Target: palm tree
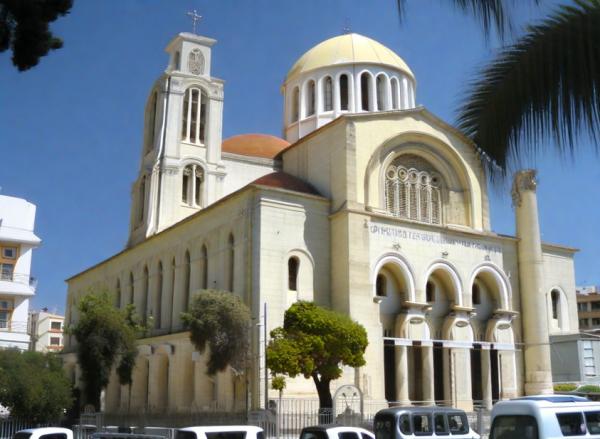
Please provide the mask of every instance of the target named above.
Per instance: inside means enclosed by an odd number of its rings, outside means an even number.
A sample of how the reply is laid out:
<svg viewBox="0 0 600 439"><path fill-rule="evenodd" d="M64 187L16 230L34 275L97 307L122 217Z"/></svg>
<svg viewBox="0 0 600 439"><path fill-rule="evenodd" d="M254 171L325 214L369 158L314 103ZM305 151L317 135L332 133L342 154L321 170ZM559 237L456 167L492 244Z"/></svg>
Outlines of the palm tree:
<svg viewBox="0 0 600 439"><path fill-rule="evenodd" d="M480 73L472 84L459 110L458 125L477 145L488 158L486 165L492 178L502 178L527 156L541 152L542 142L554 143L559 152L574 152L581 133L587 133L596 142L600 127L600 0L574 0L573 4L560 6L554 13L540 22L527 28L526 33L515 42L506 46ZM493 24L502 37L510 27L510 17L502 0L453 0L457 6L481 19L487 33ZM405 0L398 0L400 12Z"/></svg>

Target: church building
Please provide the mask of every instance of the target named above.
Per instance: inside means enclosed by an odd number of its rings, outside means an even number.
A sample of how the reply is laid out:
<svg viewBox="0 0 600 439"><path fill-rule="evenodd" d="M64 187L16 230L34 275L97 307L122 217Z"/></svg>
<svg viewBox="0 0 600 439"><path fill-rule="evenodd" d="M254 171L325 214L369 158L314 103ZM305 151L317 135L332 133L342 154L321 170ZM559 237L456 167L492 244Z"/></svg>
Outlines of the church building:
<svg viewBox="0 0 600 439"><path fill-rule="evenodd" d="M106 413L181 413L256 410L279 395L265 383L265 332L283 324L284 311L297 300L308 300L345 314L366 327L369 342L365 367L347 369L331 388L354 384L369 402L406 404L444 404L468 409L518 395L552 393L549 335L578 333L573 248L541 242L537 210L535 170L516 172L512 190L517 236L497 235L491 228L486 177L478 147L456 129L416 103L416 78L408 65L392 50L365 36L350 32L324 41L304 53L290 69L283 82L283 138L262 134L243 134L222 140L224 82L211 74L211 56L216 40L190 33L180 33L167 45L168 67L151 88L144 112L144 131L138 176L132 187L129 241L122 251L68 279L66 326L77 323L79 299L94 287L103 286L115 292L115 307L133 303L142 317L154 325L147 338L141 339L131 388L119 385L115 372L105 394ZM213 377L206 376L206 357L195 351L180 318L196 292L206 288L229 291L243 299L253 314L249 372L230 369ZM317 398L313 382L300 377L286 382L285 398ZM79 380L74 336L65 337L65 364L74 381Z"/></svg>

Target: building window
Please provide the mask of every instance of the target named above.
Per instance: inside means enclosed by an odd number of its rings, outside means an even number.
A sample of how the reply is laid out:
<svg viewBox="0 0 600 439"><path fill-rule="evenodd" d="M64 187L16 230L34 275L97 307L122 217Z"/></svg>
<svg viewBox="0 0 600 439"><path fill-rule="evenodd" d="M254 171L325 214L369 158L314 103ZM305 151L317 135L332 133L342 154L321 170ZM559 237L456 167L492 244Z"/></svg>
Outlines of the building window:
<svg viewBox="0 0 600 439"><path fill-rule="evenodd" d="M158 268L157 283L157 293L155 297L154 307L154 312L155 328L159 329L161 328L162 308L163 280L164 282L163 275L163 267L162 262L159 262Z"/></svg>
<svg viewBox="0 0 600 439"><path fill-rule="evenodd" d="M186 251L185 255L184 270L184 311L188 310L190 294L191 276L191 260L189 251Z"/></svg>
<svg viewBox="0 0 600 439"><path fill-rule="evenodd" d="M593 318L592 321L592 326L596 326L600 325L600 318Z"/></svg>
<svg viewBox="0 0 600 439"><path fill-rule="evenodd" d="M0 299L0 330L10 330L10 326L12 313L13 309L13 302L10 300Z"/></svg>
<svg viewBox="0 0 600 439"><path fill-rule="evenodd" d="M371 111L370 102L370 89L371 83L370 85L371 80L370 76L366 71L360 76L361 94L361 109L364 111Z"/></svg>
<svg viewBox="0 0 600 439"><path fill-rule="evenodd" d="M312 80L310 80L307 85L306 92L306 116L310 116L314 114L315 112L315 82Z"/></svg>
<svg viewBox="0 0 600 439"><path fill-rule="evenodd" d="M152 150L155 138L157 105L157 93L156 91L152 93L151 98L146 129L146 138L145 151L146 153Z"/></svg>
<svg viewBox="0 0 600 439"><path fill-rule="evenodd" d="M376 280L376 295L379 296L383 297L387 295L387 281L386 277L382 274L378 274Z"/></svg>
<svg viewBox="0 0 600 439"><path fill-rule="evenodd" d="M435 285L431 282L427 282L426 287L426 301L427 303L431 303L435 301Z"/></svg>
<svg viewBox="0 0 600 439"><path fill-rule="evenodd" d="M149 273L147 265L145 265L143 270L142 287L142 297L143 299L142 308L140 312L143 324L146 324L147 320L147 316L149 299Z"/></svg>
<svg viewBox="0 0 600 439"><path fill-rule="evenodd" d="M50 345L53 346L60 346L60 337L50 337Z"/></svg>
<svg viewBox="0 0 600 439"><path fill-rule="evenodd" d="M194 87L190 87L185 93L183 112L182 135L182 140L186 142L202 145L205 143L205 132L206 110L207 97L201 89Z"/></svg>
<svg viewBox="0 0 600 439"><path fill-rule="evenodd" d="M13 260L17 258L17 247L11 247L5 246L7 247L2 246L2 256L1 254L2 259L11 259Z"/></svg>
<svg viewBox="0 0 600 439"><path fill-rule="evenodd" d="M121 292L120 281L118 278L117 281L115 291L115 306L118 308L122 307L121 306Z"/></svg>
<svg viewBox="0 0 600 439"><path fill-rule="evenodd" d="M588 303L586 302L581 302L577 303L577 310L580 312L584 312L588 311Z"/></svg>
<svg viewBox="0 0 600 439"><path fill-rule="evenodd" d="M134 303L134 277L132 272L130 272L129 279L130 292L128 304L132 304Z"/></svg>
<svg viewBox="0 0 600 439"><path fill-rule="evenodd" d="M58 321L51 321L51 330L53 330L60 331L62 328L62 322Z"/></svg>
<svg viewBox="0 0 600 439"><path fill-rule="evenodd" d="M191 73L196 75L200 75L204 73L204 57L199 49L194 49L189 53L188 58L188 68Z"/></svg>
<svg viewBox="0 0 600 439"><path fill-rule="evenodd" d="M202 265L200 270L202 278L201 279L201 288L203 289L207 289L208 287L208 254L206 245L203 245L201 251L201 256L200 261Z"/></svg>
<svg viewBox="0 0 600 439"><path fill-rule="evenodd" d="M394 109L399 109L398 100L398 82L396 78L392 78L391 83L391 87L392 107Z"/></svg>
<svg viewBox="0 0 600 439"><path fill-rule="evenodd" d="M591 309L594 311L600 310L600 301L595 301L597 302L591 302Z"/></svg>
<svg viewBox="0 0 600 439"><path fill-rule="evenodd" d="M288 290L293 291L297 291L297 283L299 268L300 260L296 257L290 257L288 260Z"/></svg>
<svg viewBox="0 0 600 439"><path fill-rule="evenodd" d="M138 219L140 223L143 222L145 215L146 190L146 177L147 176L143 175L140 181L139 192L139 217Z"/></svg>
<svg viewBox="0 0 600 439"><path fill-rule="evenodd" d="M11 281L13 280L14 268L14 264L10 263L2 262L0 262L0 280L4 280Z"/></svg>
<svg viewBox="0 0 600 439"><path fill-rule="evenodd" d="M590 340L585 340L582 342L583 346L583 359L585 375L588 376L595 376L596 374L595 359L593 345Z"/></svg>
<svg viewBox="0 0 600 439"><path fill-rule="evenodd" d="M478 284L474 283L472 287L472 304L475 305L480 305L481 303L481 295L480 288Z"/></svg>
<svg viewBox="0 0 600 439"><path fill-rule="evenodd" d="M182 176L182 202L192 207L202 207L203 203L203 192L204 170L200 165L192 164L187 166L183 169Z"/></svg>
<svg viewBox="0 0 600 439"><path fill-rule="evenodd" d="M227 285L226 290L233 292L234 284L235 260L235 256L234 239L233 234L230 234L228 240L228 258Z"/></svg>
<svg viewBox="0 0 600 439"><path fill-rule="evenodd" d="M376 80L377 96L377 110L382 111L386 109L386 86L385 82L386 78L382 75L379 75Z"/></svg>
<svg viewBox="0 0 600 439"><path fill-rule="evenodd" d="M348 75L344 74L340 76L339 81L340 108L340 110L345 111L349 110L349 82Z"/></svg>
<svg viewBox="0 0 600 439"><path fill-rule="evenodd" d="M297 87L293 90L292 97L291 119L291 122L297 122L299 118L299 88Z"/></svg>
<svg viewBox="0 0 600 439"><path fill-rule="evenodd" d="M180 70L181 64L181 53L178 51L175 52L174 61L174 69L176 70Z"/></svg>
<svg viewBox="0 0 600 439"><path fill-rule="evenodd" d="M441 193L442 181L440 177L427 162L414 155L406 154L395 159L385 172L385 190L386 208L388 212L397 217L433 224L441 224L442 220L441 216L442 206Z"/></svg>
<svg viewBox="0 0 600 439"><path fill-rule="evenodd" d="M552 290L551 294L552 310L552 318L554 319L558 319L559 308L560 304L560 293L556 290Z"/></svg>
<svg viewBox="0 0 600 439"><path fill-rule="evenodd" d="M579 324L580 328L584 328L588 326L587 319L579 319Z"/></svg>
<svg viewBox="0 0 600 439"><path fill-rule="evenodd" d="M324 111L333 111L333 84L331 76L327 76L323 82L323 93Z"/></svg>

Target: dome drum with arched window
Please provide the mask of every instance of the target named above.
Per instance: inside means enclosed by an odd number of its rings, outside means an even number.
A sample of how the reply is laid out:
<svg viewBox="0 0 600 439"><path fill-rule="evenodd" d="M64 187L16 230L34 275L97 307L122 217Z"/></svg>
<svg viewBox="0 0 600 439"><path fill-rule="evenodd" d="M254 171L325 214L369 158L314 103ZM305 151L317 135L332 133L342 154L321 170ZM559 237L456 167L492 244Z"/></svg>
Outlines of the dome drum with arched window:
<svg viewBox="0 0 600 439"><path fill-rule="evenodd" d="M404 61L392 51L376 41L358 34L346 34L325 41L312 48L301 57L288 72L283 88L285 104L284 124L287 141L293 142L345 113L353 113L396 110L415 108L415 81L413 73Z"/></svg>

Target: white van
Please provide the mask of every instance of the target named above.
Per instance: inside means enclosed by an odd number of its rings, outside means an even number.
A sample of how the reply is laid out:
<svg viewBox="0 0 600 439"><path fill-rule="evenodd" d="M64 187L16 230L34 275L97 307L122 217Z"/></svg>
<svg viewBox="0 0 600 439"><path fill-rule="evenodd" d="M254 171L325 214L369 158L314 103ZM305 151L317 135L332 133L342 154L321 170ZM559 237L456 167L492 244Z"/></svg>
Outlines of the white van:
<svg viewBox="0 0 600 439"><path fill-rule="evenodd" d="M21 430L17 432L13 435L13 439L73 439L73 434L72 430L64 428L52 427L45 427L43 428L36 428Z"/></svg>
<svg viewBox="0 0 600 439"><path fill-rule="evenodd" d="M490 439L545 439L569 437L594 438L600 438L600 403L591 401L580 397L564 395L543 395L519 398L507 401L497 402L492 411L491 420Z"/></svg>
<svg viewBox="0 0 600 439"><path fill-rule="evenodd" d="M200 426L177 429L175 435L175 439L265 439L264 433L263 429L255 426L238 426L223 425L219 426Z"/></svg>

